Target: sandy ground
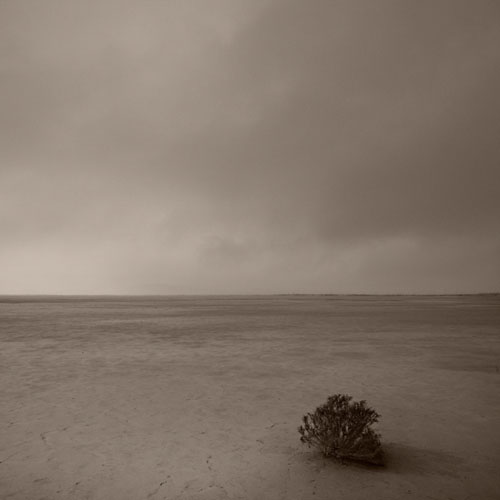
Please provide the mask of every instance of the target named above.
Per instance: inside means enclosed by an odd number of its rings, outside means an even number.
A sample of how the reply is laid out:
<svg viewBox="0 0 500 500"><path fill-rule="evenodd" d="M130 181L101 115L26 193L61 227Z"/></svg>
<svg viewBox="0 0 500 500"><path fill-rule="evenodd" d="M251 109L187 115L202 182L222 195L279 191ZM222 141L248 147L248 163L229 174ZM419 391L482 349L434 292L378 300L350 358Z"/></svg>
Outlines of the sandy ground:
<svg viewBox="0 0 500 500"><path fill-rule="evenodd" d="M418 306L417 308L384 306L364 308L355 303L340 310L327 309L335 306L307 301L306 306L298 299L268 308L239 305L237 315L230 306L215 313L207 307L197 309L195 326L187 313L177 322L178 329L167 329L167 317L158 306L155 313L116 313L116 308L105 313L89 304L80 318L80 328L68 328L73 312L65 312L64 305L46 315L26 314L27 304L0 304L1 346L0 499L500 499L500 335L498 297L471 304ZM328 395L339 392L365 400L382 415L378 428L387 456L386 468L345 465L326 460L300 443L297 428L304 413L323 403ZM53 321L53 334L38 335L35 319L46 325ZM91 317L95 308L95 321L88 326L81 317ZM204 325L208 335L200 338L197 325Z"/></svg>

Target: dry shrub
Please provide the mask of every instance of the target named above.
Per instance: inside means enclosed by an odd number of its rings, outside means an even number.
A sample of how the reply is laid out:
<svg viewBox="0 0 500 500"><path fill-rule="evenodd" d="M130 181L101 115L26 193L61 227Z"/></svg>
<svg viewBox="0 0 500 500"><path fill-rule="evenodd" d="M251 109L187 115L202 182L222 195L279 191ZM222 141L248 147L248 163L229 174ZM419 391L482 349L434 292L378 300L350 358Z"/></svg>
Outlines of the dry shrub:
<svg viewBox="0 0 500 500"><path fill-rule="evenodd" d="M352 397L348 395L337 394L329 397L326 403L316 409L314 413L309 413L303 417L303 424L297 429L301 435L301 442L317 448L327 457L331 457L342 461L350 460L378 465L383 465L383 456L379 435L370 426L378 421L379 413L368 407L365 401L353 402Z"/></svg>

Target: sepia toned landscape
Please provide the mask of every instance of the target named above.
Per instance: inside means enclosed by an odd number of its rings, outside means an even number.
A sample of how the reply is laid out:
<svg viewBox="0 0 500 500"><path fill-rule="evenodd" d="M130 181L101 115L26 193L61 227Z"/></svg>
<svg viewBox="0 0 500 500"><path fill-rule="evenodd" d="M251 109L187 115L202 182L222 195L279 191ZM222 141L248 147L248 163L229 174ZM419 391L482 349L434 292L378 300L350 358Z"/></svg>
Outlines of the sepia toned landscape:
<svg viewBox="0 0 500 500"><path fill-rule="evenodd" d="M0 0L0 500L500 500L500 0Z"/></svg>
<svg viewBox="0 0 500 500"><path fill-rule="evenodd" d="M283 296L117 297L0 297L0 498L14 500L265 499L469 499L498 499L500 451L500 317L499 296L315 296L291 295ZM356 399L364 399L382 415L377 425L386 457L385 468L336 462L301 444L297 430L303 415L325 401L333 393L349 393Z"/></svg>

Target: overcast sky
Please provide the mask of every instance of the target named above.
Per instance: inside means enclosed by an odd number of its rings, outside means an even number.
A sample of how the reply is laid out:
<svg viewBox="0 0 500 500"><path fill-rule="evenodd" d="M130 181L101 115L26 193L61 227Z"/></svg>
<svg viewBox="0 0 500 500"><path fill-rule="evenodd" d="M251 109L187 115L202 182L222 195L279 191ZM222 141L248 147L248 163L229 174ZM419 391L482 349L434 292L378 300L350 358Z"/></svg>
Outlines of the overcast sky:
<svg viewBox="0 0 500 500"><path fill-rule="evenodd" d="M500 2L475 0L323 1L261 0L55 1L0 0L0 293L260 293L301 292L426 293L500 291Z"/></svg>

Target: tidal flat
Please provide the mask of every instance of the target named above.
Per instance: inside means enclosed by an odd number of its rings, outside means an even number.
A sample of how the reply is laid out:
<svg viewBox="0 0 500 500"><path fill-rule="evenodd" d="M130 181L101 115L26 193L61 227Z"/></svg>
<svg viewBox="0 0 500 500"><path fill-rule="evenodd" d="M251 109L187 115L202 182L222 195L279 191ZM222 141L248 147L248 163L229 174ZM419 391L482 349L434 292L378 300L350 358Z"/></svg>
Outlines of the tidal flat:
<svg viewBox="0 0 500 500"><path fill-rule="evenodd" d="M500 489L500 295L442 296L396 296L286 295L280 296L62 297L2 296L0 300L0 498L13 500L270 499L470 499L497 500ZM335 393L346 393L365 401L382 415L377 425L386 456L385 468L336 463L301 444L297 430L302 417Z"/></svg>

